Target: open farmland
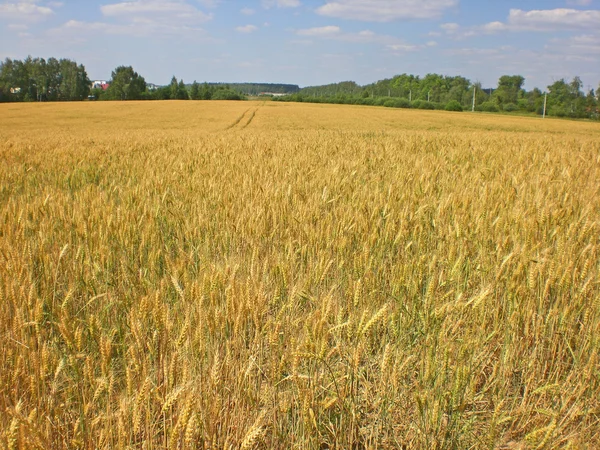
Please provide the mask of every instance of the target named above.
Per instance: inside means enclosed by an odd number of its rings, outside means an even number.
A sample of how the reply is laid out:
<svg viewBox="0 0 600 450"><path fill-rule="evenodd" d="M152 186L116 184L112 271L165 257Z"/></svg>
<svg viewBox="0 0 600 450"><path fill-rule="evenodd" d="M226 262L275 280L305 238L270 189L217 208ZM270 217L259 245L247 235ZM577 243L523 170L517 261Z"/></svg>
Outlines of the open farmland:
<svg viewBox="0 0 600 450"><path fill-rule="evenodd" d="M600 448L600 125L592 123L381 108L249 102L74 103L70 104L0 104L0 448L51 448L228 449L275 448L320 449L452 448L501 449Z"/></svg>

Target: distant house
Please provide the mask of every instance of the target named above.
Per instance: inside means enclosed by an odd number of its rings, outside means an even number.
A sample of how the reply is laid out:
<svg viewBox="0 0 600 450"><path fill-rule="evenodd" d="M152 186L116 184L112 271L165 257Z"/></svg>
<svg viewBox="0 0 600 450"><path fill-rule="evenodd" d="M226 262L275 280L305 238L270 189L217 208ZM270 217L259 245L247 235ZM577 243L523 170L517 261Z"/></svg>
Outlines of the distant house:
<svg viewBox="0 0 600 450"><path fill-rule="evenodd" d="M152 83L147 83L147 90L150 91L154 91L158 89L160 87Z"/></svg>
<svg viewBox="0 0 600 450"><path fill-rule="evenodd" d="M20 94L22 90L20 87L15 87L17 88L11 88L10 90L11 94Z"/></svg>
<svg viewBox="0 0 600 450"><path fill-rule="evenodd" d="M93 81L91 85L91 89L101 89L104 91L106 91L108 89L109 85L109 83L105 81L101 80L96 80L98 81Z"/></svg>
<svg viewBox="0 0 600 450"><path fill-rule="evenodd" d="M289 94L283 93L274 93L266 92L262 92L258 95L261 96L267 96L276 97L280 97L288 95Z"/></svg>

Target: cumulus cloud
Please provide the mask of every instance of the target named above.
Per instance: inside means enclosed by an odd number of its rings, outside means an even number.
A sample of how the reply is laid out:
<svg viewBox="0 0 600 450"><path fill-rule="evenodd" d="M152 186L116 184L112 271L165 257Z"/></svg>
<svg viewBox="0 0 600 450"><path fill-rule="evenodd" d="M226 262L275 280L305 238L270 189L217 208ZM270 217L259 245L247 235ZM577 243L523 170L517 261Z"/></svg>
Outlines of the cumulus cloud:
<svg viewBox="0 0 600 450"><path fill-rule="evenodd" d="M594 31L600 29L600 10L580 10L559 8L550 10L536 10L526 11L518 9L511 9L506 22L496 21L477 26L463 27L455 23L444 23L439 28L447 35L453 38L460 39L479 35L492 34L509 31L518 32L530 31L535 32L546 32L587 30ZM436 35L433 31L430 35Z"/></svg>
<svg viewBox="0 0 600 450"><path fill-rule="evenodd" d="M592 0L567 0L567 4L569 5L582 6L588 6L592 4Z"/></svg>
<svg viewBox="0 0 600 450"><path fill-rule="evenodd" d="M212 19L212 15L205 13L192 4L184 0L161 1L157 0L133 0L102 5L100 10L106 21L87 22L76 20L70 20L60 27L51 30L52 35L68 35L76 32L82 35L93 33L101 33L113 35L128 35L136 37L163 36L171 36L182 35L188 37L206 36L206 32L197 25ZM199 2L209 7L217 4L218 0L203 0Z"/></svg>
<svg viewBox="0 0 600 450"><path fill-rule="evenodd" d="M394 51L395 52L412 52L417 50L422 47L421 46L408 44L392 44L388 46L389 49Z"/></svg>
<svg viewBox="0 0 600 450"><path fill-rule="evenodd" d="M282 8L295 8L301 6L301 2L298 0L262 0L262 4L264 8L269 9L273 7Z"/></svg>
<svg viewBox="0 0 600 450"><path fill-rule="evenodd" d="M445 23L441 25L440 24L440 28L448 33L452 34L460 29L460 25L456 23Z"/></svg>
<svg viewBox="0 0 600 450"><path fill-rule="evenodd" d="M364 21L383 22L387 22L404 19L424 19L437 18L446 10L457 5L459 0L332 0L328 0L326 4L318 8L317 13L321 15L345 19Z"/></svg>
<svg viewBox="0 0 600 450"><path fill-rule="evenodd" d="M194 36L206 36L206 32L200 28L191 26L162 23L150 20L138 19L130 23L85 22L83 21L71 20L62 25L61 27L50 30L50 35L59 36L74 34L80 38L84 35L98 33L112 35L125 35L137 37L146 37L158 35L165 36L177 36L181 35Z"/></svg>
<svg viewBox="0 0 600 450"><path fill-rule="evenodd" d="M553 39L544 47L550 51L569 52L573 54L579 54L583 56L593 56L597 59L600 54L600 36L596 35L587 34L585 35L579 35L570 37L566 39Z"/></svg>
<svg viewBox="0 0 600 450"><path fill-rule="evenodd" d="M40 5L35 2L21 0L21 1L1 3L0 6L0 20L6 19L20 21L39 21L48 18L54 14L53 6L47 3Z"/></svg>
<svg viewBox="0 0 600 450"><path fill-rule="evenodd" d="M327 26L296 30L297 35L310 38L331 40L361 44L372 44L381 45L383 49L394 54L406 53L424 49L428 47L433 47L438 44L434 41L430 41L424 44L418 44L408 43L394 36L378 34L369 29L356 32L345 32L338 26L331 25ZM297 44L305 44L312 43L312 41L300 40L302 41L291 41Z"/></svg>
<svg viewBox="0 0 600 450"><path fill-rule="evenodd" d="M203 12L194 5L183 0L160 1L156 0L133 0L102 5L99 9L106 20L93 22L70 20L58 28L53 29L49 32L54 35L61 36L78 34L78 38L91 34L126 35L137 37L162 36L206 37L206 32L198 25L211 19L212 15ZM202 0L201 3L207 6L213 6L217 4L217 0Z"/></svg>
<svg viewBox="0 0 600 450"><path fill-rule="evenodd" d="M324 27L319 27L304 29L297 30L296 34L303 36L330 36L335 35L340 33L341 29L337 26L322 26Z"/></svg>
<svg viewBox="0 0 600 450"><path fill-rule="evenodd" d="M525 30L548 31L552 31L568 29L574 29L589 28L600 29L600 10L580 10L561 8L549 10L537 10L525 11L518 9L511 9L509 14L508 25L512 28Z"/></svg>
<svg viewBox="0 0 600 450"><path fill-rule="evenodd" d="M111 4L101 6L101 12L105 17L138 18L141 16L153 16L158 17L163 21L173 19L187 21L206 21L211 19L211 15L205 13L201 11L194 6L184 1L170 1L146 0L138 0L134 1L129 1Z"/></svg>
<svg viewBox="0 0 600 450"><path fill-rule="evenodd" d="M28 28L28 26L23 24L9 24L8 27L9 30L17 31L21 31L29 29Z"/></svg>
<svg viewBox="0 0 600 450"><path fill-rule="evenodd" d="M258 29L259 28L254 25L249 24L244 26L239 26L235 28L236 30L237 31L241 33L251 33L258 30Z"/></svg>

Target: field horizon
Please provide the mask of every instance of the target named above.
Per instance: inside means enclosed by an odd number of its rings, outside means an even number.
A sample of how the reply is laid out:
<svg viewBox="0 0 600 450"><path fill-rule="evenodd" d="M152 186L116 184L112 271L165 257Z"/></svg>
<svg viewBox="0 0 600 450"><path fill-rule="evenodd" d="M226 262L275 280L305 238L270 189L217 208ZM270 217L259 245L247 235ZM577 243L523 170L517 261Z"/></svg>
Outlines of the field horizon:
<svg viewBox="0 0 600 450"><path fill-rule="evenodd" d="M600 124L592 122L360 106L269 102L167 101L30 104L0 104L0 354L0 448L164 449L539 449L600 448Z"/></svg>

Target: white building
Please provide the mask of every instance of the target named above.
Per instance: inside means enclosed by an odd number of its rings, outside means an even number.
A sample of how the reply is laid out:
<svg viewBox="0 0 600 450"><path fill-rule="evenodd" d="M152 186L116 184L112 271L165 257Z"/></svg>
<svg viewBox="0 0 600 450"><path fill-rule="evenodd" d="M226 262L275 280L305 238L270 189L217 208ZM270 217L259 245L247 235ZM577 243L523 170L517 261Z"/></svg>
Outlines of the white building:
<svg viewBox="0 0 600 450"><path fill-rule="evenodd" d="M107 89L109 85L107 81L101 80L96 80L98 81L93 81L91 85L91 89L100 89L105 90Z"/></svg>

